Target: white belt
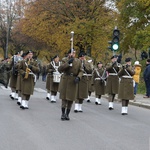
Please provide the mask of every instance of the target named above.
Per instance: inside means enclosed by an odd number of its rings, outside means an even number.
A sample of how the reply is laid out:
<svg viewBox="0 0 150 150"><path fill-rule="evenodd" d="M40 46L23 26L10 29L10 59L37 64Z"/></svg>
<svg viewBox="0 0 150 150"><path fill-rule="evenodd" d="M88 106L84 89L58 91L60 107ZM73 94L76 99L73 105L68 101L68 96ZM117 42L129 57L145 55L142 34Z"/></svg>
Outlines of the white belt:
<svg viewBox="0 0 150 150"><path fill-rule="evenodd" d="M92 74L83 74L83 76L92 76Z"/></svg>
<svg viewBox="0 0 150 150"><path fill-rule="evenodd" d="M124 78L131 78L132 80L132 77L130 76L121 76Z"/></svg>
<svg viewBox="0 0 150 150"><path fill-rule="evenodd" d="M101 78L95 78L95 80L101 80Z"/></svg>
<svg viewBox="0 0 150 150"><path fill-rule="evenodd" d="M109 73L109 75L118 75L115 73Z"/></svg>
<svg viewBox="0 0 150 150"><path fill-rule="evenodd" d="M29 73L29 74L34 76L34 82L36 82L36 75L32 72Z"/></svg>

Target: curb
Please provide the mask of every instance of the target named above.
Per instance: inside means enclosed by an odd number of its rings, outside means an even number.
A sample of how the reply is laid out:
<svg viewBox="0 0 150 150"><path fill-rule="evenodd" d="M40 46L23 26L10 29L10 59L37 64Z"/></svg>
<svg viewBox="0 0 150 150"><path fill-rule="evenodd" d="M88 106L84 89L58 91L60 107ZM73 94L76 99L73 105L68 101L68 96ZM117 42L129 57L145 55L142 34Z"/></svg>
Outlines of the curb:
<svg viewBox="0 0 150 150"><path fill-rule="evenodd" d="M129 104L135 106L144 108L149 109L150 109L150 104L148 104L140 102L135 101L135 103L133 100L129 100ZM116 99L116 97L114 101L119 102L120 104L121 100L120 99ZM107 101L108 99L108 97L104 95L103 96Z"/></svg>
<svg viewBox="0 0 150 150"><path fill-rule="evenodd" d="M150 105L149 104L145 104L140 102L135 102L129 101L129 104L140 107L148 109L150 109Z"/></svg>

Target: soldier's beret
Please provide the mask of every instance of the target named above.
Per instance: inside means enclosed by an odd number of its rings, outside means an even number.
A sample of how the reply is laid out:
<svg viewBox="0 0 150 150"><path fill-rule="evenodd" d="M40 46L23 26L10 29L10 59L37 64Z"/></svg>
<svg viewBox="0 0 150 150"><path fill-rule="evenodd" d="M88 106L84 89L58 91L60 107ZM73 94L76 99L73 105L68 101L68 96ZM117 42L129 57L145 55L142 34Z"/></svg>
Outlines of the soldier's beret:
<svg viewBox="0 0 150 150"><path fill-rule="evenodd" d="M132 59L129 57L125 59L125 62L130 62Z"/></svg>
<svg viewBox="0 0 150 150"><path fill-rule="evenodd" d="M20 56L22 57L26 56L26 53L24 53Z"/></svg>
<svg viewBox="0 0 150 150"><path fill-rule="evenodd" d="M21 53L19 51L14 54L17 55Z"/></svg>
<svg viewBox="0 0 150 150"><path fill-rule="evenodd" d="M83 57L87 54L83 51L79 53L78 56L79 57Z"/></svg>
<svg viewBox="0 0 150 150"><path fill-rule="evenodd" d="M30 50L28 51L27 51L26 55L28 55L30 53L34 53Z"/></svg>
<svg viewBox="0 0 150 150"><path fill-rule="evenodd" d="M68 52L68 54L70 54L72 50L70 49ZM75 52L74 48L73 51L74 52Z"/></svg>
<svg viewBox="0 0 150 150"><path fill-rule="evenodd" d="M116 58L119 56L117 55L113 55L111 58L111 59Z"/></svg>
<svg viewBox="0 0 150 150"><path fill-rule="evenodd" d="M54 59L60 56L56 55L52 58Z"/></svg>
<svg viewBox="0 0 150 150"><path fill-rule="evenodd" d="M101 62L100 60L97 64L98 65L103 63Z"/></svg>

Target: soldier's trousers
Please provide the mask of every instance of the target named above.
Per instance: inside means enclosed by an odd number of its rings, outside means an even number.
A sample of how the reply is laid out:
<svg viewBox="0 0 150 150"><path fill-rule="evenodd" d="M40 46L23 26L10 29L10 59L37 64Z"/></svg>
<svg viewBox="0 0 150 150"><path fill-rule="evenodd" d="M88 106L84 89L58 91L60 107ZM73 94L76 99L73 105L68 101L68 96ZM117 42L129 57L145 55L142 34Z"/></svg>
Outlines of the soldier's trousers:
<svg viewBox="0 0 150 150"><path fill-rule="evenodd" d="M64 108L71 109L73 102L73 101L66 100L62 100L62 108Z"/></svg>
<svg viewBox="0 0 150 150"><path fill-rule="evenodd" d="M123 108L124 106L128 106L129 102L129 100L122 99L122 104Z"/></svg>
<svg viewBox="0 0 150 150"><path fill-rule="evenodd" d="M95 95L97 96L95 97L100 99L101 97L101 95Z"/></svg>
<svg viewBox="0 0 150 150"><path fill-rule="evenodd" d="M109 94L109 102L113 102L115 97L115 94Z"/></svg>
<svg viewBox="0 0 150 150"><path fill-rule="evenodd" d="M16 92L16 88L11 88L12 93L13 92Z"/></svg>
<svg viewBox="0 0 150 150"><path fill-rule="evenodd" d="M84 99L77 99L75 102L75 103L80 104L82 104Z"/></svg>
<svg viewBox="0 0 150 150"><path fill-rule="evenodd" d="M29 101L30 97L30 95L22 94L22 100L26 100Z"/></svg>
<svg viewBox="0 0 150 150"><path fill-rule="evenodd" d="M51 91L51 95L52 95L56 96L57 94L57 92Z"/></svg>
<svg viewBox="0 0 150 150"><path fill-rule="evenodd" d="M51 91L47 89L47 93L50 93Z"/></svg>

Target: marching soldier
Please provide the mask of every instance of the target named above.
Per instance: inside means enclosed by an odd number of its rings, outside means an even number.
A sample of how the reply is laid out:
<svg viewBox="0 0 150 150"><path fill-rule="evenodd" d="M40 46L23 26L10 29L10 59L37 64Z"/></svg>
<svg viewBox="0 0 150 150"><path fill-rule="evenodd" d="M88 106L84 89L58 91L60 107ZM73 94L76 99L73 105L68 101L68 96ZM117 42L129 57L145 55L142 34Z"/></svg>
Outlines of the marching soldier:
<svg viewBox="0 0 150 150"><path fill-rule="evenodd" d="M52 79L53 79L50 83L51 97L50 99L52 103L55 103L56 101L56 97L58 90L60 79L61 75L58 71L58 68L60 65L61 64L59 60L59 56L57 55L56 54L53 58L53 62L52 60L47 69L49 71L46 71L52 75Z"/></svg>
<svg viewBox="0 0 150 150"><path fill-rule="evenodd" d="M92 92L94 92L94 86L92 84L92 76L94 68L92 59L88 60L88 61L91 65L92 69L92 73L90 74L88 74L88 96L85 100L88 102L91 102L90 97Z"/></svg>
<svg viewBox="0 0 150 150"><path fill-rule="evenodd" d="M74 112L83 112L82 109L83 100L88 97L88 82L89 78L88 78L89 76L87 75L91 75L92 71L92 69L91 65L85 58L86 53L83 51L81 51L78 56L80 61L81 61L83 71L83 75L78 85L78 94L77 98L75 102L75 105Z"/></svg>
<svg viewBox="0 0 150 150"><path fill-rule="evenodd" d="M36 72L37 74L40 70L38 66L38 63L31 57L33 57L33 53L32 51L28 51L26 55L26 59L22 60L20 63L19 67L20 71L19 69L21 76L22 74L21 88L22 100L20 108L24 109L28 109L28 104L30 97L33 93L36 80Z"/></svg>
<svg viewBox="0 0 150 150"><path fill-rule="evenodd" d="M102 62L98 62L97 64L97 68L94 70L92 78L92 84L94 85L95 93L95 98L96 96L95 103L97 105L101 105L101 95L104 95L105 93L105 89L106 83L107 73L105 68L103 68L103 66Z"/></svg>
<svg viewBox="0 0 150 150"><path fill-rule="evenodd" d="M62 59L62 63L58 69L59 72L62 73L59 89L60 95L60 99L62 99L62 103L61 108L62 111L61 120L70 120L69 115L73 102L74 101L75 101L77 97L78 85L79 82L83 74L83 72L81 62L78 58L75 58L75 51L69 50L68 55L68 57L64 57L66 58Z"/></svg>
<svg viewBox="0 0 150 150"><path fill-rule="evenodd" d="M0 83L2 83L5 87L6 89L8 86L10 77L11 67L10 58L6 58L0 62Z"/></svg>
<svg viewBox="0 0 150 150"><path fill-rule="evenodd" d="M18 72L18 61L22 60L22 58L20 52L18 52L13 56L11 64L12 68L12 70L10 80L10 85L9 85L11 89L12 93L10 95L11 99L15 99L18 100L18 91L16 89L17 82Z"/></svg>
<svg viewBox="0 0 150 150"><path fill-rule="evenodd" d="M21 86L22 76L18 70L17 80L16 89L18 92L18 99L17 104L20 105L21 105L22 98L21 91ZM26 53L23 53L21 57L23 58L21 59L26 59ZM19 66L20 68L19 64L20 66L20 61L18 61L18 63L17 67L19 71Z"/></svg>
<svg viewBox="0 0 150 150"><path fill-rule="evenodd" d="M53 81L53 77L52 70L49 70L50 64L50 62L46 67L46 71L47 75L46 80L46 84L47 94L46 99L49 100L51 99L51 91L50 93L51 89L51 85Z"/></svg>
<svg viewBox="0 0 150 150"><path fill-rule="evenodd" d="M118 74L121 79L119 88L118 97L118 98L122 100L122 109L121 111L122 115L127 115L128 113L128 108L129 100L133 100L134 99L134 95L133 80L132 76L134 75L134 70L132 70L131 63L131 58L127 58L125 59L126 65L123 65L121 70L120 70Z"/></svg>
<svg viewBox="0 0 150 150"><path fill-rule="evenodd" d="M106 86L106 92L109 96L109 110L110 110L114 109L113 105L114 99L116 94L118 94L119 82L118 71L119 73L119 67L117 61L117 55L115 55L111 57L111 62L110 66L106 67L106 71L108 71L109 77L108 75Z"/></svg>

